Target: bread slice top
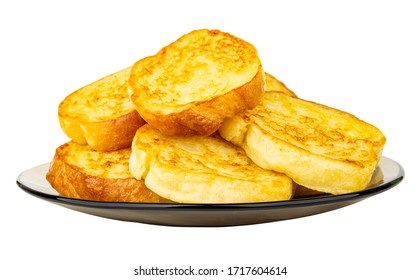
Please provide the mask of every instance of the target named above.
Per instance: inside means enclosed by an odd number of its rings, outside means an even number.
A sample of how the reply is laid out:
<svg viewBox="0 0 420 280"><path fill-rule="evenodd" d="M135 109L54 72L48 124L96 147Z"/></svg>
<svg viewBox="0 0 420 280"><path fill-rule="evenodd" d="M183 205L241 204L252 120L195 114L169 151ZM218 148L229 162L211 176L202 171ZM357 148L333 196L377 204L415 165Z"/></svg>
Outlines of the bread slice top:
<svg viewBox="0 0 420 280"><path fill-rule="evenodd" d="M135 108L128 97L128 94L126 84L132 67L128 67L96 81L77 90L66 97L59 105L59 116L66 118L76 118L81 121L92 122L96 122L113 119L132 112Z"/></svg>
<svg viewBox="0 0 420 280"><path fill-rule="evenodd" d="M265 73L265 91L279 91L283 93L292 97L297 97L297 95L291 90L282 82L279 80L274 76L266 72Z"/></svg>
<svg viewBox="0 0 420 280"><path fill-rule="evenodd" d="M108 152L101 152L94 150L87 145L81 145L71 141L62 145L56 149L55 158L59 158L72 167L89 176L100 177L106 179L115 179L117 178L122 179L133 178L128 167L128 163L131 152L130 148L121 149L116 151Z"/></svg>
<svg viewBox="0 0 420 280"><path fill-rule="evenodd" d="M225 121L219 130L220 135L227 140L244 148L250 158L261 167L282 172L291 177L296 183L321 192L337 194L355 191L365 188L369 181L381 155L386 139L380 130L374 126L365 122L350 114L327 106L289 96L280 92L266 92L260 103L253 109L240 116L236 116Z"/></svg>
<svg viewBox="0 0 420 280"><path fill-rule="evenodd" d="M71 141L57 148L46 177L54 189L55 189L62 195L74 198L103 201L136 202L160 202L162 198L151 191L146 187L143 180L137 180L131 175L128 165L131 149L128 148L110 152L97 152L87 145L81 145Z"/></svg>
<svg viewBox="0 0 420 280"><path fill-rule="evenodd" d="M281 200L286 200L291 198L293 190L293 183L291 179L279 173L263 169L254 164L246 155L242 149L233 145L217 136L193 136L187 137L165 136L147 124L138 130L133 141L132 152L129 165L132 175L138 179L144 178L147 186L156 193L167 199L183 203L231 203L254 202Z"/></svg>
<svg viewBox="0 0 420 280"><path fill-rule="evenodd" d="M174 135L181 136L194 134L207 136L215 132L224 118L241 112L256 105L259 100L264 89L264 74L256 48L249 43L230 34L216 30L200 29L184 35L174 42L163 48L155 55L141 59L133 65L128 82L130 98L142 117L152 126L167 135Z"/></svg>
<svg viewBox="0 0 420 280"><path fill-rule="evenodd" d="M58 111L58 116L62 130L74 141L80 144L88 144L93 148L100 151L110 151L130 147L132 139L137 129L145 123L138 113L135 109L128 96L127 87L127 80L130 73L131 67L128 67L79 89L69 95L59 104Z"/></svg>

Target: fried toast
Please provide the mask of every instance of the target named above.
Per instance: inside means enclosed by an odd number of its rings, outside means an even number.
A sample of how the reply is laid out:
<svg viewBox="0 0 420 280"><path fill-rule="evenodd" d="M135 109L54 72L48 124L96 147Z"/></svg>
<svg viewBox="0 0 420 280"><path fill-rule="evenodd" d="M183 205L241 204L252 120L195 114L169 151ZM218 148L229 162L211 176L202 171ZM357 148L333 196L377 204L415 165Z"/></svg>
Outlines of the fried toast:
<svg viewBox="0 0 420 280"><path fill-rule="evenodd" d="M279 91L284 93L292 97L297 97L297 95L291 90L282 82L272 75L266 72L265 73L265 91Z"/></svg>
<svg viewBox="0 0 420 280"><path fill-rule="evenodd" d="M142 117L154 128L160 130L163 134L176 136L197 135L208 136L217 130L225 117L230 117L255 106L259 101L264 91L264 72L256 48L249 43L230 34L216 30L201 29L190 32L163 48L155 55L143 58L133 65L128 82L128 87L131 100Z"/></svg>
<svg viewBox="0 0 420 280"><path fill-rule="evenodd" d="M130 202L158 202L165 201L146 187L143 180L136 180L129 171L128 163L131 152L130 148L121 149L116 151L108 152L101 152L93 150L90 146L77 144L76 142L70 141L57 148L46 177L53 188L60 194L64 196L81 199L101 201Z"/></svg>
<svg viewBox="0 0 420 280"><path fill-rule="evenodd" d="M251 159L260 167L284 173L294 180L298 184L317 191L334 194L341 194L360 190L365 188L369 182L381 155L386 139L380 130L348 113L323 105L289 96L280 92L266 92L258 105L253 109L224 121L219 131L220 135L225 139L243 148Z"/></svg>
<svg viewBox="0 0 420 280"><path fill-rule="evenodd" d="M146 186L159 195L169 200L184 203L236 203L286 200L291 198L293 193L293 183L291 179L282 174L260 168L249 159L241 148L235 146L216 135L208 136L191 136L187 137L167 136L147 124L139 129L134 137L129 165L130 170L133 176L138 179L145 179Z"/></svg>
<svg viewBox="0 0 420 280"><path fill-rule="evenodd" d="M62 130L74 141L80 144L87 144L96 150L101 151L110 151L130 147L132 140L137 129L145 123L136 110L128 97L126 83L132 67L128 67L79 89L69 95L59 104L58 113L59 120Z"/></svg>

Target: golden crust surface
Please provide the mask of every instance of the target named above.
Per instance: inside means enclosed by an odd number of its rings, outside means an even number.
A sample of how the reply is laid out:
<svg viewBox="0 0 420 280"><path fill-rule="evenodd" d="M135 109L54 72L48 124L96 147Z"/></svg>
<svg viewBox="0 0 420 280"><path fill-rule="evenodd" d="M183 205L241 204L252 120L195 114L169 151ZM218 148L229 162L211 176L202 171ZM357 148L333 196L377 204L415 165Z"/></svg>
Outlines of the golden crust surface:
<svg viewBox="0 0 420 280"><path fill-rule="evenodd" d="M46 176L47 179L54 189L61 195L81 199L103 201L128 202L160 202L161 198L146 187L143 180L136 180L129 171L128 163L131 152L130 148L109 152L98 152L86 145L81 145L71 141L58 147Z"/></svg>
<svg viewBox="0 0 420 280"><path fill-rule="evenodd" d="M279 91L283 93L292 97L297 97L297 95L291 90L282 82L272 75L266 72L265 75L265 91Z"/></svg>
<svg viewBox="0 0 420 280"><path fill-rule="evenodd" d="M241 116L236 116L225 121L219 131L221 136L235 144L244 148L250 158L261 167L282 172L291 177L298 184L322 192L337 194L355 191L365 188L369 182L381 155L386 139L380 130L348 113L319 104L292 97L280 92L266 92L258 106Z"/></svg>
<svg viewBox="0 0 420 280"><path fill-rule="evenodd" d="M88 144L93 148L100 151L110 151L130 147L132 139L137 129L145 123L136 110L128 97L127 87L126 83L132 67L128 67L79 89L66 97L59 105L58 112L59 121L62 129L72 140L80 144Z"/></svg>
<svg viewBox="0 0 420 280"><path fill-rule="evenodd" d="M253 202L286 200L291 198L293 190L293 183L291 179L279 173L263 169L254 164L246 155L242 149L231 144L217 136L193 136L187 137L165 136L147 124L139 129L133 141L132 152L129 165L132 175L138 179L144 178L147 186L157 194L172 201L184 203L232 203Z"/></svg>
<svg viewBox="0 0 420 280"><path fill-rule="evenodd" d="M152 126L167 135L185 136L194 134L207 136L216 131L225 117L233 116L255 106L258 102L264 90L264 73L255 47L243 40L221 31L201 29L190 32L162 49L155 55L140 60L133 65L128 82L128 87L131 100L142 117Z"/></svg>

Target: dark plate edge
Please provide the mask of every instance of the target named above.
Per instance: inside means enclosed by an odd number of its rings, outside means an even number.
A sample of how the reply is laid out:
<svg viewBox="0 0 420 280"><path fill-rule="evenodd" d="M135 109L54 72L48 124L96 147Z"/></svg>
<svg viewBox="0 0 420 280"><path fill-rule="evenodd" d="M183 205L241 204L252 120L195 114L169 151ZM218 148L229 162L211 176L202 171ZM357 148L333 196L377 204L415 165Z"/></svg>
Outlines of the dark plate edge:
<svg viewBox="0 0 420 280"><path fill-rule="evenodd" d="M174 210L191 210L195 209L208 210L234 210L253 209L286 208L312 206L323 204L335 203L354 200L356 199L361 200L388 190L399 184L405 178L405 172L401 165L396 161L386 158L398 166L399 169L398 176L389 181L383 182L377 186L352 193L336 195L321 196L309 198L302 198L283 201L250 203L226 204L188 204L166 203L147 203L125 202L108 202L77 199L54 195L49 194L35 190L23 184L17 178L16 183L22 190L36 197L52 202L61 204L82 206L83 207L113 209L164 210L170 208Z"/></svg>

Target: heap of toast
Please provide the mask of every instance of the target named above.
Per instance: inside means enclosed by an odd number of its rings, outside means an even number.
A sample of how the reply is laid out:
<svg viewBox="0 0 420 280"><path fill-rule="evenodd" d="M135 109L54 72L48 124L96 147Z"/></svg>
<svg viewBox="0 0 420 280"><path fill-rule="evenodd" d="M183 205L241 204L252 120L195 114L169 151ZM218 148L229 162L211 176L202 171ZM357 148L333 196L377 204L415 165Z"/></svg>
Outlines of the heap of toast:
<svg viewBox="0 0 420 280"><path fill-rule="evenodd" d="M130 66L71 93L58 106L58 116L62 130L72 140L57 148L46 177L60 195L81 199L105 201L161 203L169 201L179 203L244 203L278 201L292 199L299 188L317 193L340 194L362 190L368 185L381 156L386 139L380 130L348 113L298 97L281 82L264 71L256 49L253 45L228 33L204 29L191 31L160 50L154 55L141 59Z"/></svg>

